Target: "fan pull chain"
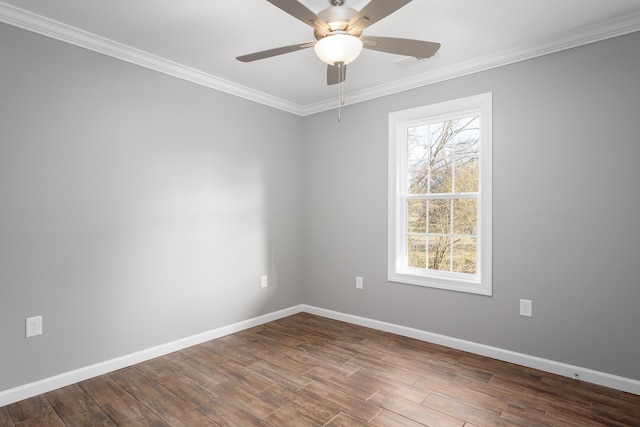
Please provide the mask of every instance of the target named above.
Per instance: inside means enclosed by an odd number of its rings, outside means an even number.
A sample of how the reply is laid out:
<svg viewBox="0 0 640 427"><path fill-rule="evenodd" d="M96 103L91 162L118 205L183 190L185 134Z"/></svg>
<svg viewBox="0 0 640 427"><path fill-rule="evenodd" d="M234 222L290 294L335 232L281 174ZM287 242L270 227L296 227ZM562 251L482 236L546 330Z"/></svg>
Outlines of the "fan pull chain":
<svg viewBox="0 0 640 427"><path fill-rule="evenodd" d="M343 62L337 63L338 69L339 82L338 87L338 122L341 123L341 107L345 104L344 91L343 65Z"/></svg>

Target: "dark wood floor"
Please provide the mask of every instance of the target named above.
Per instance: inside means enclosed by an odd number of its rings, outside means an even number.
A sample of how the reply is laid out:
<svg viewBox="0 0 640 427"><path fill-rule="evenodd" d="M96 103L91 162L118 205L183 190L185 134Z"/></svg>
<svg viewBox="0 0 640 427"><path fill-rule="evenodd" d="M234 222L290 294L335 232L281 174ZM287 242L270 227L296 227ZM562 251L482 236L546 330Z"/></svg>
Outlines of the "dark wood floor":
<svg viewBox="0 0 640 427"><path fill-rule="evenodd" d="M640 426L640 396L625 393L419 341L302 313L180 351L0 408L0 426L289 426L492 426Z"/></svg>

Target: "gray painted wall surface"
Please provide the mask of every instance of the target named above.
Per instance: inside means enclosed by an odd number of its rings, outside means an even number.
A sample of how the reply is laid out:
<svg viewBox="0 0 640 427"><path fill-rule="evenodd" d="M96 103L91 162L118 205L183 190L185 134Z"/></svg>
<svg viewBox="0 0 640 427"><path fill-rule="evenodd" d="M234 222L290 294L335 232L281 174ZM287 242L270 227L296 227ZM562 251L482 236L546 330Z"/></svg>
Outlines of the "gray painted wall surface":
<svg viewBox="0 0 640 427"><path fill-rule="evenodd" d="M301 118L5 25L0 26L0 391L299 304L302 298L301 277ZM44 335L25 340L25 317L43 315ZM260 289L260 275L270 274L269 288Z"/></svg>
<svg viewBox="0 0 640 427"><path fill-rule="evenodd" d="M304 242L305 304L397 324L640 380L640 277L640 227L638 223L640 207L640 132L640 32L344 108L340 125L333 110L304 119ZM387 233L387 143L388 113L404 109L487 92L493 92L493 247L493 297L487 297L392 283L386 281ZM533 318L519 317L519 298L533 300ZM364 290L356 290L354 275L364 275Z"/></svg>

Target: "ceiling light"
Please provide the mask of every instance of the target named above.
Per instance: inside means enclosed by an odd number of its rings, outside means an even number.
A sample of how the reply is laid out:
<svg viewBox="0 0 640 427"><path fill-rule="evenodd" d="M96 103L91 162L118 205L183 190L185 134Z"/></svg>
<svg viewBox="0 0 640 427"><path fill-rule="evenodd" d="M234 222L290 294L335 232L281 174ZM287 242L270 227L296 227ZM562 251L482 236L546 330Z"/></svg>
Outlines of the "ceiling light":
<svg viewBox="0 0 640 427"><path fill-rule="evenodd" d="M338 63L347 64L356 59L359 55L363 47L362 41L357 37L341 32L336 34L331 34L319 40L315 45L314 49L318 58L329 65L334 65Z"/></svg>

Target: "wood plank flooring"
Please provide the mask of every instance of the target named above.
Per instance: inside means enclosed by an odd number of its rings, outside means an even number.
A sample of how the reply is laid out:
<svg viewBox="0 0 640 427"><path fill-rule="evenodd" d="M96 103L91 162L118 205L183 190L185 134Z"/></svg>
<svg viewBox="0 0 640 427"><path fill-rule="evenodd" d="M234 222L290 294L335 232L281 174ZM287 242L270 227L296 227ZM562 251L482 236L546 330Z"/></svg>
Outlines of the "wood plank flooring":
<svg viewBox="0 0 640 427"><path fill-rule="evenodd" d="M395 335L307 314L301 313L142 363L0 408L0 426L16 427L37 426L275 426L331 426L433 427L527 426L640 426L640 396L634 395Z"/></svg>

